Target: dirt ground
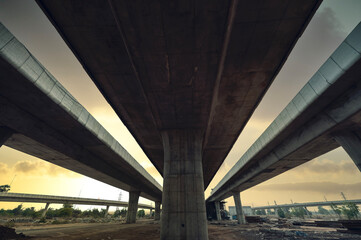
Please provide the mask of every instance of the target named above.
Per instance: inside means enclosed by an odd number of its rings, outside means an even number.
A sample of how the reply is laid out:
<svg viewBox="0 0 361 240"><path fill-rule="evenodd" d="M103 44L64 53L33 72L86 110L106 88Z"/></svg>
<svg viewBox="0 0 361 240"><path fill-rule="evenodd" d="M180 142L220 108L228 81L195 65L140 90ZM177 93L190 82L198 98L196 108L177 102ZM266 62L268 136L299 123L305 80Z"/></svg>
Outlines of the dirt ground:
<svg viewBox="0 0 361 240"><path fill-rule="evenodd" d="M16 228L16 233L22 233L30 237L35 240L55 239L60 240L120 240L160 240L160 227L159 222L147 221L141 221L135 224L105 223L81 223L54 225L32 226L20 226ZM208 225L209 233L209 240L261 240L300 239L341 239L346 240L361 239L361 235L339 233L335 229L329 228L309 227L287 228L278 228L272 227L266 224L255 224L238 225L229 221L225 223L213 223ZM8 238L1 238L1 240L12 239L25 239L23 238L18 238L13 235Z"/></svg>

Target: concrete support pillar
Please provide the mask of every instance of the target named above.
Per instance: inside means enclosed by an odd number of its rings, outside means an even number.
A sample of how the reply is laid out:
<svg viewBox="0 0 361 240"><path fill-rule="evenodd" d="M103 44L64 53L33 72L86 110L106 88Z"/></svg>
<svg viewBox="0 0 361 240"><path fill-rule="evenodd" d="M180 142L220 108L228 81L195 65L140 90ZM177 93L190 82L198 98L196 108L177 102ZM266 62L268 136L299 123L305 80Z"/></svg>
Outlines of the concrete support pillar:
<svg viewBox="0 0 361 240"><path fill-rule="evenodd" d="M214 203L215 205L216 215L217 221L220 221L221 220L220 207L220 202L219 201L215 201Z"/></svg>
<svg viewBox="0 0 361 240"><path fill-rule="evenodd" d="M348 154L350 157L354 162L360 171L361 171L361 139L355 133L351 132L347 132L345 133L339 134L335 136L334 137L337 142L341 145Z"/></svg>
<svg viewBox="0 0 361 240"><path fill-rule="evenodd" d="M13 132L12 130L6 127L4 127L0 126L0 147L12 136Z"/></svg>
<svg viewBox="0 0 361 240"><path fill-rule="evenodd" d="M44 211L43 211L41 216L42 218L45 217L47 212L50 205L50 203L46 203L46 205Z"/></svg>
<svg viewBox="0 0 361 240"><path fill-rule="evenodd" d="M160 204L162 204L158 201L155 202L155 207L154 220L160 220Z"/></svg>
<svg viewBox="0 0 361 240"><path fill-rule="evenodd" d="M104 216L105 217L107 217L109 209L110 206L106 206L106 210Z"/></svg>
<svg viewBox="0 0 361 240"><path fill-rule="evenodd" d="M308 210L306 206L304 206L304 208L306 212L308 217L312 217L312 215L310 211Z"/></svg>
<svg viewBox="0 0 361 240"><path fill-rule="evenodd" d="M164 151L164 167L163 178L164 176L163 190L161 228L161 240L188 240L192 239L203 240L208 240L208 234L206 212L204 193L204 188L202 162L202 132L194 129L182 129L180 130L168 130L162 132L162 136Z"/></svg>
<svg viewBox="0 0 361 240"><path fill-rule="evenodd" d="M278 217L279 217L278 210L278 208L274 208L275 216Z"/></svg>
<svg viewBox="0 0 361 240"><path fill-rule="evenodd" d="M138 206L138 202L140 194L140 192L138 191L130 191L129 194L128 208L126 216L126 223L134 223L136 222L136 218Z"/></svg>
<svg viewBox="0 0 361 240"><path fill-rule="evenodd" d="M238 192L234 192L233 195L234 200L235 204L236 212L237 214L238 224L245 224L246 222L242 207L240 196L240 193Z"/></svg>

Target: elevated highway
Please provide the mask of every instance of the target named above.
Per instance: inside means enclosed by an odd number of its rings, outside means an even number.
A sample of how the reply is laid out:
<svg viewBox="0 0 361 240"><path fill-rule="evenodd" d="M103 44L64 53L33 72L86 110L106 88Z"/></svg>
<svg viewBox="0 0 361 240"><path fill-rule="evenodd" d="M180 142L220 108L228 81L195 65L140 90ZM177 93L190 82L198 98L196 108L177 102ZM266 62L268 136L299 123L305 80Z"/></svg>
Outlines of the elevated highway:
<svg viewBox="0 0 361 240"><path fill-rule="evenodd" d="M95 119L31 54L1 23L0 25L0 145L4 145L37 157L57 165L130 192L136 192L131 197L129 209L133 209L129 215L135 216L139 195L154 201L159 205L162 198L162 188L148 172L109 134Z"/></svg>
<svg viewBox="0 0 361 240"><path fill-rule="evenodd" d="M270 2L238 0L196 1L153 1L145 3L141 1L85 1L36 0L37 2L109 103L131 132L150 160L164 177L163 206L161 239L208 239L204 197L204 189L207 187L272 82L282 67L293 47L301 35L321 2L313 0L303 1L284 1Z"/></svg>
<svg viewBox="0 0 361 240"><path fill-rule="evenodd" d="M216 202L234 195L239 199L239 192L243 191L330 151L342 146L354 161L361 172L361 81L361 24L359 24L327 60L295 97L240 159L213 190L206 202Z"/></svg>
<svg viewBox="0 0 361 240"><path fill-rule="evenodd" d="M353 203L359 205L361 204L361 199L355 199L353 200L346 200L332 201L318 202L314 202L296 203L290 204L272 205L266 206L252 207L252 210L275 209L282 208L307 207L311 207L324 206L338 205L342 205L346 203Z"/></svg>
<svg viewBox="0 0 361 240"><path fill-rule="evenodd" d="M45 195L35 194L13 193L0 193L0 201L5 202L25 202L38 203L61 204L66 204L89 205L109 206L120 207L128 207L128 202L117 201L113 200L93 199L89 198L71 197L63 196ZM138 203L138 208L150 209L154 209L154 207L150 205Z"/></svg>

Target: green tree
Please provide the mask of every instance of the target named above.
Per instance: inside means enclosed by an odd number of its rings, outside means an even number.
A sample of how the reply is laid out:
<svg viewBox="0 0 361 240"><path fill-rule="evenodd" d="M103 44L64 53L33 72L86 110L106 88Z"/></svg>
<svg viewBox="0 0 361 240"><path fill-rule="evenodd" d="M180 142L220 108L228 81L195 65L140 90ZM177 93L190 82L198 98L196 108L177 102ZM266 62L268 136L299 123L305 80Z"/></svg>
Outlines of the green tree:
<svg viewBox="0 0 361 240"><path fill-rule="evenodd" d="M321 206L318 206L318 213L324 215L329 215L330 214L329 211Z"/></svg>
<svg viewBox="0 0 361 240"><path fill-rule="evenodd" d="M301 218L305 218L303 217L307 214L305 209L302 207L296 207L292 209L291 212L294 216Z"/></svg>
<svg viewBox="0 0 361 240"><path fill-rule="evenodd" d="M74 209L72 213L72 217L73 217L77 218L81 216L82 211L78 209Z"/></svg>
<svg viewBox="0 0 361 240"><path fill-rule="evenodd" d="M142 208L141 210L138 210L137 215L140 219L141 218L145 216L145 212Z"/></svg>
<svg viewBox="0 0 361 240"><path fill-rule="evenodd" d="M12 210L12 212L14 216L18 216L21 215L22 211L22 204L19 205L15 208Z"/></svg>
<svg viewBox="0 0 361 240"><path fill-rule="evenodd" d="M120 210L116 210L113 215L114 218L119 218L121 215L121 211Z"/></svg>
<svg viewBox="0 0 361 240"><path fill-rule="evenodd" d="M59 211L57 215L60 217L71 217L74 209L73 210L73 205L69 204L63 204L63 208L59 209Z"/></svg>
<svg viewBox="0 0 361 240"><path fill-rule="evenodd" d="M332 202L330 206L331 207L334 213L338 215L339 219L341 216L341 212L342 212L340 208L334 204Z"/></svg>
<svg viewBox="0 0 361 240"><path fill-rule="evenodd" d="M123 208L120 212L120 214L122 217L126 217L127 211L127 209Z"/></svg>
<svg viewBox="0 0 361 240"><path fill-rule="evenodd" d="M255 213L257 215L263 215L262 212L262 210L256 210ZM264 215L265 215L265 214L264 213Z"/></svg>
<svg viewBox="0 0 361 240"><path fill-rule="evenodd" d="M281 218L285 218L285 214L283 210L280 208L278 208L277 211L278 216Z"/></svg>
<svg viewBox="0 0 361 240"><path fill-rule="evenodd" d="M342 213L350 220L353 219L357 219L358 217L359 211L358 206L354 203L345 203L341 208Z"/></svg>
<svg viewBox="0 0 361 240"><path fill-rule="evenodd" d="M27 208L22 212L22 216L27 217L33 217L34 213L36 212L34 207L30 207L32 208Z"/></svg>
<svg viewBox="0 0 361 240"><path fill-rule="evenodd" d="M107 210L105 209L101 209L101 216L104 217L106 216Z"/></svg>

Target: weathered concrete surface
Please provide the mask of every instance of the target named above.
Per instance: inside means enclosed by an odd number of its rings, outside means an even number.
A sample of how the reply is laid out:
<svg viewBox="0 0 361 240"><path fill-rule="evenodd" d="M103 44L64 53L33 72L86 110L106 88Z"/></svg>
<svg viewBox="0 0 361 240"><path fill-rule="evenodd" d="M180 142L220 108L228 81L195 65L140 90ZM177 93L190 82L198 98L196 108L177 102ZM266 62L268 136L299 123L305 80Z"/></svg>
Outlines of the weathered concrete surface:
<svg viewBox="0 0 361 240"><path fill-rule="evenodd" d="M11 129L1 126L0 127L0 147L12 136L13 132Z"/></svg>
<svg viewBox="0 0 361 240"><path fill-rule="evenodd" d="M109 206L120 207L128 207L128 202L126 202L111 200L95 199L87 198L69 197L63 196L43 195L35 194L13 193L0 193L0 202L22 202L43 203L60 204L64 204L69 203L67 204L88 205ZM138 206L145 209L150 209L154 208L150 205L144 204L139 203Z"/></svg>
<svg viewBox="0 0 361 240"><path fill-rule="evenodd" d="M220 0L156 1L146 4L141 1L90 1L36 0L89 75L138 142L146 154L162 175L164 171L164 149L160 132L164 129L198 129L204 132L202 152L204 187L207 187L270 85L283 65L294 45L306 27L321 1L312 0L302 1L278 1Z"/></svg>
<svg viewBox="0 0 361 240"><path fill-rule="evenodd" d="M335 205L343 205L346 203L344 202L350 203L354 203L358 205L361 204L361 199L355 199L353 200L346 200L336 201L316 202L312 202L298 203L288 204L274 205L262 206L256 207L252 207L252 210L273 209L284 208L305 207L326 206Z"/></svg>
<svg viewBox="0 0 361 240"><path fill-rule="evenodd" d="M162 188L154 179L88 112L29 52L1 23L0 26L0 125L14 132L4 145L40 158L60 166L128 191L132 189L138 189L144 197L157 201L161 201Z"/></svg>
<svg viewBox="0 0 361 240"><path fill-rule="evenodd" d="M107 204L105 212L104 217L107 217L109 209L110 206L108 205Z"/></svg>
<svg viewBox="0 0 361 240"><path fill-rule="evenodd" d="M154 220L160 220L160 207L161 203L158 201L155 202L155 207Z"/></svg>
<svg viewBox="0 0 361 240"><path fill-rule="evenodd" d="M50 203L46 203L46 205L43 212L42 213L41 217L43 217L41 218L45 217L50 205Z"/></svg>
<svg viewBox="0 0 361 240"><path fill-rule="evenodd" d="M238 224L244 224L246 223L245 216L243 212L241 201L240 194L240 192L233 192L233 196L235 204L236 211Z"/></svg>
<svg viewBox="0 0 361 240"><path fill-rule="evenodd" d="M138 204L140 193L139 191L131 191L129 192L129 196L128 207L126 217L126 223L135 223L136 221L137 212L138 208Z"/></svg>
<svg viewBox="0 0 361 240"><path fill-rule="evenodd" d="M202 165L202 136L200 131L192 130L169 130L162 133L164 148L165 149L164 156L164 178L163 191L161 229L161 239L172 239L176 240L187 239L208 239L207 223L204 196L203 176Z"/></svg>
<svg viewBox="0 0 361 240"><path fill-rule="evenodd" d="M294 98L265 131L232 168L214 189L207 201L218 201L232 195L232 191L242 191L269 179L332 150L341 145L334 140L334 136L347 131L357 132L360 137L361 115L361 84L360 80L361 74L361 24L359 24Z"/></svg>
<svg viewBox="0 0 361 240"><path fill-rule="evenodd" d="M356 132L346 131L345 131L334 136L335 140L341 145L351 158L360 171L361 173L361 141L359 137Z"/></svg>
<svg viewBox="0 0 361 240"><path fill-rule="evenodd" d="M215 204L216 218L217 221L220 221L221 219L220 206L220 202L219 201L215 201L214 204Z"/></svg>

